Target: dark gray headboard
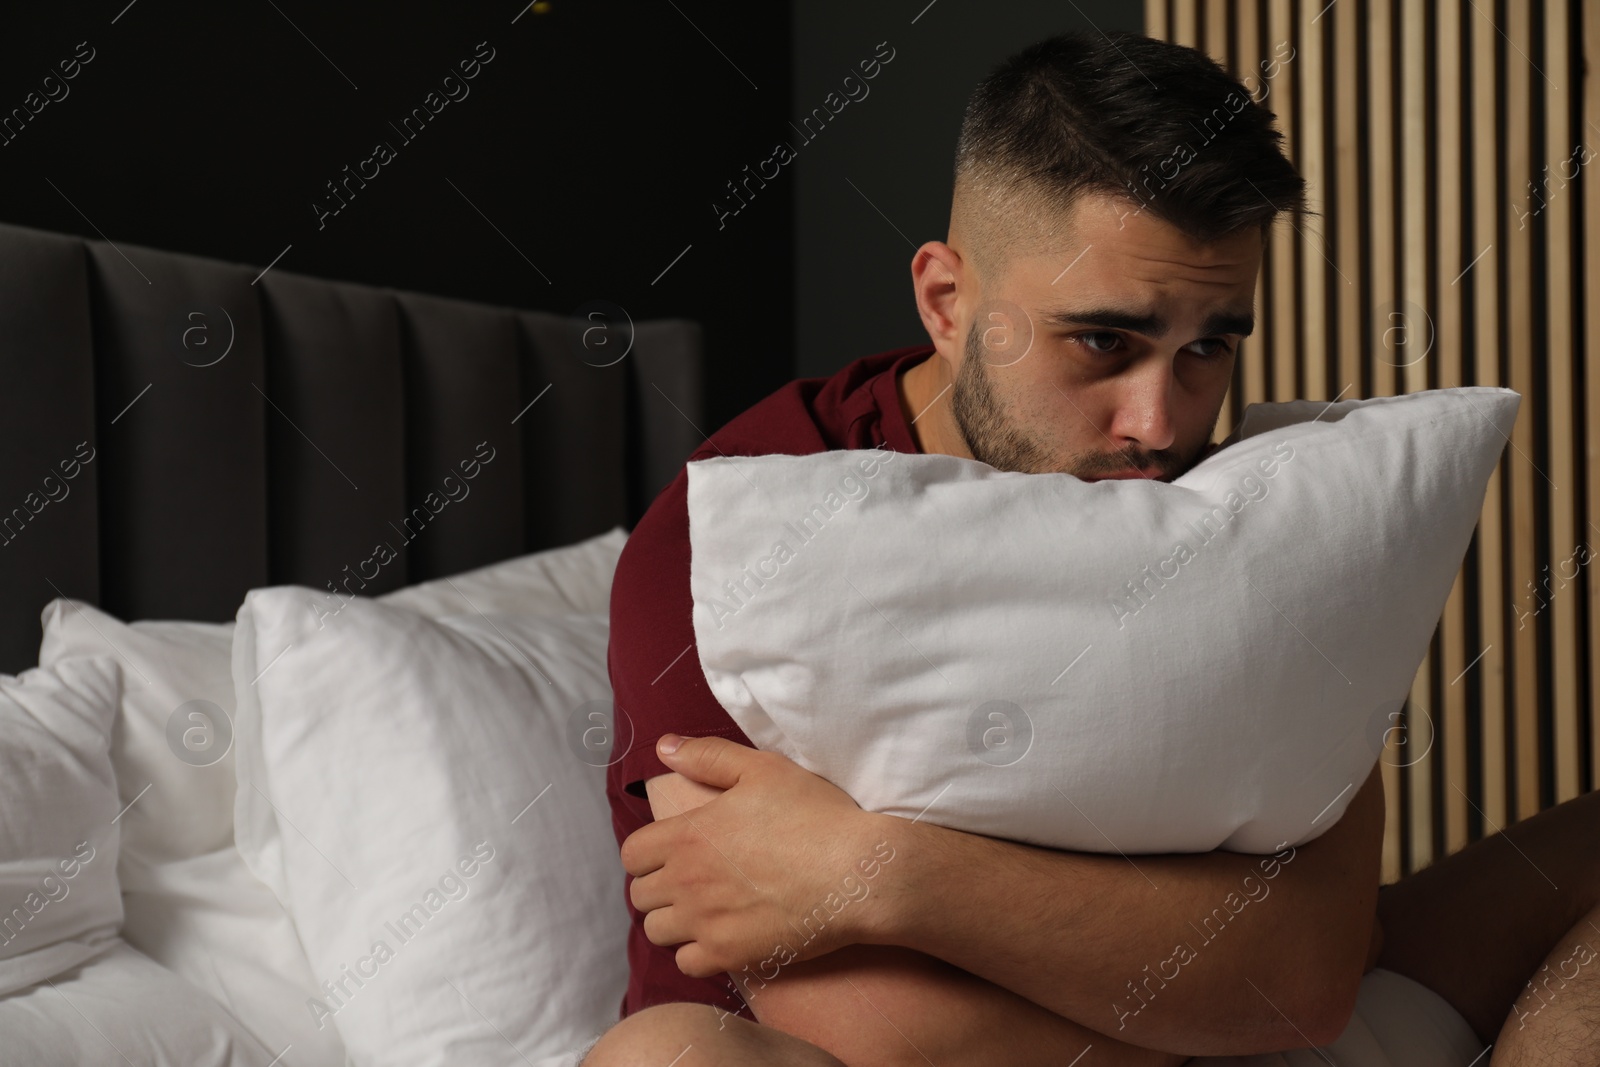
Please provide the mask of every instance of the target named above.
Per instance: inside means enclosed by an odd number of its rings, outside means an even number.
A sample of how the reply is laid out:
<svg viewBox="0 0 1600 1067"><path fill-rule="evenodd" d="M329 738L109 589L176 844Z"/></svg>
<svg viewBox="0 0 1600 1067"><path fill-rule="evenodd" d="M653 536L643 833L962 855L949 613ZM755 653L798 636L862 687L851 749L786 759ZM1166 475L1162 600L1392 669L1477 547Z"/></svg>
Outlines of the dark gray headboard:
<svg viewBox="0 0 1600 1067"><path fill-rule="evenodd" d="M318 587L359 569L369 577L367 595L631 525L701 441L701 332L692 321L660 320L635 324L630 351L624 322L584 334L596 322L358 285L0 224L0 671L16 672L37 662L40 608L57 594L83 598L120 617L228 620L250 587L290 582ZM395 550L392 562L372 562L380 542Z"/></svg>

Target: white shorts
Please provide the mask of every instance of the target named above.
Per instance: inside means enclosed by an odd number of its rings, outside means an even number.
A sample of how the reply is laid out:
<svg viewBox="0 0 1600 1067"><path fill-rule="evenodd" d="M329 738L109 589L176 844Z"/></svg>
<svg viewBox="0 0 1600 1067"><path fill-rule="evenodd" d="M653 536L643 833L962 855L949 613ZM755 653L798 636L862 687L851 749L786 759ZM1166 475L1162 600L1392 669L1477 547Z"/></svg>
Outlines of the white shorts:
<svg viewBox="0 0 1600 1067"><path fill-rule="evenodd" d="M1239 1057L1198 1057L1188 1062L1195 1067L1326 1067L1330 1061L1341 1067L1470 1067L1486 1047L1459 1013L1437 993L1410 978L1378 967L1363 977L1353 1018L1336 1041L1319 1049L1304 1049Z"/></svg>

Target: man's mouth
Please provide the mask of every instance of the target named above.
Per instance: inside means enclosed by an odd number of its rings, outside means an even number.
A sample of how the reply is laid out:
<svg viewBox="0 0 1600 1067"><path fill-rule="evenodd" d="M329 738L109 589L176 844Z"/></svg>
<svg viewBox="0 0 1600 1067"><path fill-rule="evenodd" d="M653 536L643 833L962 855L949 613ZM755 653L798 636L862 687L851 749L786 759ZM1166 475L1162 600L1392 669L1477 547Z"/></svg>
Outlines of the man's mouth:
<svg viewBox="0 0 1600 1067"><path fill-rule="evenodd" d="M1133 469L1107 474L1083 476L1082 480L1087 481L1136 479L1154 480L1160 478L1163 472L1157 468L1146 468L1144 469Z"/></svg>

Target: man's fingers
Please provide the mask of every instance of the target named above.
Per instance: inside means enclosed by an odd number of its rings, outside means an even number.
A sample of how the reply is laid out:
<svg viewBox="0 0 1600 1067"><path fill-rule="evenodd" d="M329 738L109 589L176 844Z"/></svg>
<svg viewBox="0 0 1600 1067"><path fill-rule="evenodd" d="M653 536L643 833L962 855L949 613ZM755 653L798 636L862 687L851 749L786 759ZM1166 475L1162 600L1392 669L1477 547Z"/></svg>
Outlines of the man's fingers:
<svg viewBox="0 0 1600 1067"><path fill-rule="evenodd" d="M648 940L658 946L669 946L682 943L688 940L675 921L672 906L651 910L645 914L642 926Z"/></svg>
<svg viewBox="0 0 1600 1067"><path fill-rule="evenodd" d="M663 847L653 840L660 835L661 822L647 824L627 836L620 847L619 858L625 871L636 878L641 877L661 868L665 864L666 853Z"/></svg>
<svg viewBox="0 0 1600 1067"><path fill-rule="evenodd" d="M677 738L677 735L667 734L658 741L658 756L675 771L697 782L723 789L730 788L737 783L758 751L725 738L711 737ZM679 742L673 751L667 751L667 747L675 739Z"/></svg>

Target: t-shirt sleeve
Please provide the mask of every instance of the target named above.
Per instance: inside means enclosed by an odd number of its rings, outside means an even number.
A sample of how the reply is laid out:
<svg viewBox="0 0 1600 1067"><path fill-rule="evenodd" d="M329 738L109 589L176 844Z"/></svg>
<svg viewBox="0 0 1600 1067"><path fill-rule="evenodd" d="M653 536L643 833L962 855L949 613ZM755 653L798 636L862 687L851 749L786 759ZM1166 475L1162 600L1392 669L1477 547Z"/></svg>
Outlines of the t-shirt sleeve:
<svg viewBox="0 0 1600 1067"><path fill-rule="evenodd" d="M611 768L628 794L645 797L643 781L671 770L656 756L656 741L667 732L690 736L723 736L750 747L750 741L712 694L704 676L694 638L690 584L690 551L686 467L652 504L626 542L614 574L611 596L608 665L614 704L614 744L627 746L619 760L613 753Z"/></svg>

